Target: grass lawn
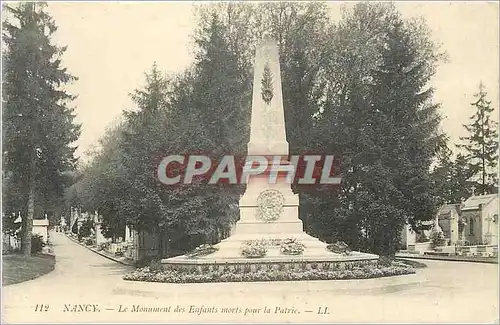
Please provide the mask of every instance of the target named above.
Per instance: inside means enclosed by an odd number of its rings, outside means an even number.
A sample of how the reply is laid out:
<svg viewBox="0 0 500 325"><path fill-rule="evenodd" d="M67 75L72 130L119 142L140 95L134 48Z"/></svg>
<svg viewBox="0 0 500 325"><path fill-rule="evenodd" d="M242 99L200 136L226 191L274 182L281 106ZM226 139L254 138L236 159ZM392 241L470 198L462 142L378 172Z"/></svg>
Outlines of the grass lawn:
<svg viewBox="0 0 500 325"><path fill-rule="evenodd" d="M55 264L55 257L51 255L45 255L41 254L29 257L19 254L8 254L3 256L3 267L2 271L3 275L3 286L22 282L34 279L40 276L48 273L54 270Z"/></svg>

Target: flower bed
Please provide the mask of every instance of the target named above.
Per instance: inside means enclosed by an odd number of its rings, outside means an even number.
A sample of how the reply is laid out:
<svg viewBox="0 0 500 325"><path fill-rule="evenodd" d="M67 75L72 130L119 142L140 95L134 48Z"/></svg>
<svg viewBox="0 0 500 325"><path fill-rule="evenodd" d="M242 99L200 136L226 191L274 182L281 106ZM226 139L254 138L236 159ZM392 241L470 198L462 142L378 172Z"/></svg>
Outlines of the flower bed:
<svg viewBox="0 0 500 325"><path fill-rule="evenodd" d="M232 266L227 265L210 268L187 268L182 270L176 269L169 269L168 267L158 268L144 267L124 276L123 280L174 283L196 283L219 282L246 282L269 281L286 281L319 280L364 279L389 276L414 274L416 270L412 267L399 262L394 262L388 266L382 265L374 261L360 263L356 262L342 263L316 263L310 264L308 268L305 263L297 264L298 268L285 268L278 264L259 264L257 268L253 265L248 264Z"/></svg>

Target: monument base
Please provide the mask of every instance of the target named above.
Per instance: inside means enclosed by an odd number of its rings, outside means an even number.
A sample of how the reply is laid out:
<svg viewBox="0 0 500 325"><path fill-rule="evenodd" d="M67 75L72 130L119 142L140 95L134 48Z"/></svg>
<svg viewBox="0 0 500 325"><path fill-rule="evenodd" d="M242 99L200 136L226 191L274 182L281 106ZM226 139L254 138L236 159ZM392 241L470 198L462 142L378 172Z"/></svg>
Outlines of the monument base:
<svg viewBox="0 0 500 325"><path fill-rule="evenodd" d="M294 233L290 234L282 233L271 236L267 235L245 234L234 235L215 245L219 250L209 255L194 257L184 255L161 260L161 262L166 269L181 271L187 271L191 270L203 272L220 271L221 268L230 267L224 270L237 271L241 268L260 269L302 270L315 269L320 265L322 269L335 269L342 268L349 264L355 264L372 263L378 260L378 255L358 252L352 252L348 255L334 253L327 249L327 244L303 232L300 234ZM266 256L259 258L247 258L242 256L240 252L242 244L248 241L259 241L261 240L268 242ZM299 240L305 247L301 255L285 255L280 250L280 241L289 238L293 238Z"/></svg>

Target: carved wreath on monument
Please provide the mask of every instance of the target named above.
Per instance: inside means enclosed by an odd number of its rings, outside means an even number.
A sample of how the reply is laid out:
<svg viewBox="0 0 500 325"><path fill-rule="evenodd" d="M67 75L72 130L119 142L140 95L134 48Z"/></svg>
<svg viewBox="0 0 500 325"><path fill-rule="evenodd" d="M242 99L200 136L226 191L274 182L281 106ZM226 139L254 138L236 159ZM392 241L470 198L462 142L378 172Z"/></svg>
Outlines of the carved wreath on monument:
<svg viewBox="0 0 500 325"><path fill-rule="evenodd" d="M262 98L267 105L269 105L274 95L273 92L273 77L268 63L267 62L264 68L263 75L261 82L262 89L261 94Z"/></svg>
<svg viewBox="0 0 500 325"><path fill-rule="evenodd" d="M260 193L257 199L257 203L258 207L257 212L257 218L265 221L269 222L277 220L282 215L283 209L285 199L282 193L278 190L270 189L271 190L266 190Z"/></svg>

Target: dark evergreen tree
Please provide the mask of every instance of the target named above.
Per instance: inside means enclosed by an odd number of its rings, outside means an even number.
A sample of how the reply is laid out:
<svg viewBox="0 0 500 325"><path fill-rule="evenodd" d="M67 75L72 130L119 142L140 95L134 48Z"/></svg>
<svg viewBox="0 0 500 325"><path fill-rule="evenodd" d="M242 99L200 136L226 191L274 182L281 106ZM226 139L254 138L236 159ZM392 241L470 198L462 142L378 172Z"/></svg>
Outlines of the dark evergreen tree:
<svg viewBox="0 0 500 325"><path fill-rule="evenodd" d="M16 203L15 207L4 201L4 206L9 210L20 210L23 216L23 250L25 254L30 254L32 222L34 216L42 214L49 209L50 198L59 198L63 195L64 185L63 171L74 169L76 161L74 154L76 148L70 145L79 137L80 129L74 122L73 109L68 106L75 97L64 90L63 85L76 79L61 66L61 58L66 48L52 45L51 38L57 29L54 20L44 11L45 3L22 3L16 6L5 6L14 19L3 24L4 39L6 46L3 56L4 63L3 94L3 128L4 168L22 194L23 202Z"/></svg>
<svg viewBox="0 0 500 325"><path fill-rule="evenodd" d="M438 131L441 118L437 111L438 105L432 103L433 88L427 88L427 83L432 72L429 66L434 63L422 59L419 48L413 44L413 30L400 19L394 21L387 34L381 50L382 58L381 63L373 72L373 76L370 108L368 114L369 127L365 128L370 145L366 147L366 155L371 157L362 167L366 176L361 193L370 215L366 215L365 229L369 232L368 245L371 250L383 255L393 256L399 248L400 234L404 224L408 222L415 231L425 222L433 219L439 202L435 199L430 172L430 166L433 161L443 137Z"/></svg>
<svg viewBox="0 0 500 325"><path fill-rule="evenodd" d="M463 201L472 195L472 191L471 188L474 183L469 181L473 174L473 173L469 168L466 159L462 154L458 154L453 161L453 153L449 147L445 144L443 144L438 151L437 159L437 163L432 172L432 177L434 184L434 189L437 196L442 204L455 204Z"/></svg>
<svg viewBox="0 0 500 325"><path fill-rule="evenodd" d="M494 109L491 105L491 101L487 101L487 93L482 82L479 87L479 92L474 95L476 101L470 104L475 109L475 113L470 117L471 123L464 126L469 135L460 138L464 143L457 146L465 151L465 155L470 169L473 173L473 180L476 184L477 192L475 193L484 195L498 192L497 184L498 180L497 166L498 160L498 123L491 119L491 115Z"/></svg>
<svg viewBox="0 0 500 325"><path fill-rule="evenodd" d="M230 42L230 27L223 20L220 12L212 11L210 15L206 15L195 35L195 42L197 49L194 67L194 73L193 94L191 104L193 116L196 120L199 127L193 137L198 145L198 149L210 154L215 161L220 161L223 155L232 155L237 156L245 154L249 135L249 130L251 106L251 87L252 73L247 67L235 43ZM208 241L217 241L228 236L231 225L235 222L235 216L231 208L232 205L237 204L243 188L234 186L227 188L210 185L202 187L204 194L202 199L206 201L207 213L204 220L198 219L197 223L204 226L204 230L198 230L199 234Z"/></svg>

